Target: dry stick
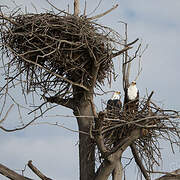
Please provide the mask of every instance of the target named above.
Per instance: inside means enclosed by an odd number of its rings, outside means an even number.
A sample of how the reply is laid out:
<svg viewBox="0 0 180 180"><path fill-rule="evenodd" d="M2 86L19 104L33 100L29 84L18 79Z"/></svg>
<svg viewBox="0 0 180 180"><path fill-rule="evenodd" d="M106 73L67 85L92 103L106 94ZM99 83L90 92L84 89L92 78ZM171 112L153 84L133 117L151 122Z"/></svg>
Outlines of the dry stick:
<svg viewBox="0 0 180 180"><path fill-rule="evenodd" d="M7 129L2 126L0 126L0 130L1 129L6 132L11 132L18 131L24 129L34 122L34 121L40 117L44 114L49 110L55 107L56 106L53 106L47 109L38 116L36 117L28 123L25 125L19 128L9 129Z"/></svg>
<svg viewBox="0 0 180 180"><path fill-rule="evenodd" d="M59 11L65 14L70 15L70 14L65 11L59 9L51 3L50 4L49 0L46 0L48 3L49 4L55 9L58 11Z"/></svg>
<svg viewBox="0 0 180 180"><path fill-rule="evenodd" d="M86 0L85 1L84 11L83 15L85 16L86 14L87 2Z"/></svg>
<svg viewBox="0 0 180 180"><path fill-rule="evenodd" d="M121 54L134 47L128 47L130 46L126 47L116 53L114 53L112 54L112 58L113 58L120 55Z"/></svg>
<svg viewBox="0 0 180 180"><path fill-rule="evenodd" d="M126 44L126 46L130 46L136 43L139 39L138 37L137 39L136 39L130 43Z"/></svg>
<svg viewBox="0 0 180 180"><path fill-rule="evenodd" d="M17 173L12 170L1 164L0 165L0 174L1 174L6 177L12 180L33 180L27 177L25 177Z"/></svg>
<svg viewBox="0 0 180 180"><path fill-rule="evenodd" d="M50 70L37 63L32 61L25 58L20 54L16 53L13 49L7 46L5 47L9 48L15 55L20 57L25 61L31 64L33 64L37 66L42 69L43 69L48 72L52 74L57 77L58 77L71 84L82 88L87 91L89 91L89 89L83 85L76 83L58 74L53 72ZM20 74L19 72L18 76Z"/></svg>
<svg viewBox="0 0 180 180"><path fill-rule="evenodd" d="M67 127L60 124L57 123L59 122L54 123L44 122L40 122L38 123L34 123L31 125L39 125L44 124L48 125L57 126L61 128L63 128L67 130L72 132L84 134L84 135L88 135L90 134L84 131L75 130Z"/></svg>
<svg viewBox="0 0 180 180"><path fill-rule="evenodd" d="M138 154L138 151L134 143L133 143L130 145L132 153L134 157L136 163L139 167L146 180L150 180L150 177L149 177L145 168Z"/></svg>
<svg viewBox="0 0 180 180"><path fill-rule="evenodd" d="M103 13L89 18L86 19L91 20L92 20L103 17L105 15L109 13L113 10L117 8L118 6L118 4L115 5L115 6Z"/></svg>
<svg viewBox="0 0 180 180"><path fill-rule="evenodd" d="M139 51L140 50L141 44L140 44L137 49L135 53L134 57L130 58L130 60L125 62L124 64L127 64L134 60L137 56L137 54Z"/></svg>
<svg viewBox="0 0 180 180"><path fill-rule="evenodd" d="M8 114L14 105L15 104L11 104L11 105L5 115L0 121L0 123L1 123L6 120L6 119L8 115Z"/></svg>
<svg viewBox="0 0 180 180"><path fill-rule="evenodd" d="M0 90L0 92L11 82L21 74L25 69L24 67L21 71L12 78L11 79L11 80L6 83Z"/></svg>
<svg viewBox="0 0 180 180"><path fill-rule="evenodd" d="M53 180L47 177L43 174L32 164L32 160L28 161L28 166L37 176L43 180Z"/></svg>

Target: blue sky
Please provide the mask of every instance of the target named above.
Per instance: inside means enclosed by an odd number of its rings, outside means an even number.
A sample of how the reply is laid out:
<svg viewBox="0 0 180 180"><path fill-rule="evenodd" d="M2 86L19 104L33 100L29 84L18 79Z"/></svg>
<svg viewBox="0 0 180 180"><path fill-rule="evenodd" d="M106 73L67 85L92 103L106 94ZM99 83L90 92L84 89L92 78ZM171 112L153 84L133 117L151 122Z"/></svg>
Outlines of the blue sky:
<svg viewBox="0 0 180 180"><path fill-rule="evenodd" d="M120 4L118 8L98 21L100 23L110 27L121 33L122 31L122 26L118 21L123 21L128 23L128 27L129 41L133 41L137 38L141 38L144 45L148 44L148 48L145 52L142 58L142 72L137 82L141 97L145 96L146 90L150 93L153 89L155 92L153 99L161 103L164 107L180 109L179 99L180 85L179 81L180 73L180 55L179 51L180 37L180 0L153 0L149 1L139 0L103 0L98 9L93 15L103 12L116 4ZM0 151L0 162L15 170L22 170L29 159L48 176L55 179L67 180L78 179L78 134L69 131L62 128L48 125L34 125L20 132L8 133L0 131L0 140L1 144ZM168 145L163 143L163 149L164 160L161 166L158 170L170 171L175 169L180 168L179 151L176 149L177 155L171 155ZM32 2L40 13L45 9L51 9L45 0L14 0L18 5L27 6L28 11L35 11L30 2ZM59 116L55 117L47 117L45 116L39 121L52 122L60 122L65 126L77 130L76 119ZM69 3L71 12L73 8L73 0L53 0L52 3L60 9L66 9ZM5 125L14 127L19 121L17 117L17 110L15 107L10 114ZM72 115L71 111L59 106L47 115L48 116L53 114L58 115ZM91 0L87 0L87 14L91 13L98 4L99 1ZM112 95L109 94L95 98L97 109L101 111L101 101L106 100ZM112 86L111 90L122 90L120 75L117 80ZM9 0L4 1L0 0L0 4L5 4L13 8L13 3ZM136 167L129 175L127 179L132 179L137 171ZM137 72L137 68L132 68L132 81ZM119 58L116 70L120 73L120 60ZM23 122L27 121L27 114L24 112ZM84 6L84 0L80 0L82 10ZM104 87L105 90L109 90L109 87ZM4 179L0 174L0 179ZM27 175L31 174L28 170Z"/></svg>

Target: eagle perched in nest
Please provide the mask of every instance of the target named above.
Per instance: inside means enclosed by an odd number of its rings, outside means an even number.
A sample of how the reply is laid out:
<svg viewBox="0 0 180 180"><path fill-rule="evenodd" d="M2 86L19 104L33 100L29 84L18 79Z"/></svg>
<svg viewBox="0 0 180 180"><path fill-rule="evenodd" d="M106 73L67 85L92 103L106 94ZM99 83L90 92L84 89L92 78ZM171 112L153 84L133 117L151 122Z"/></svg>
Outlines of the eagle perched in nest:
<svg viewBox="0 0 180 180"><path fill-rule="evenodd" d="M136 86L136 82L134 81L131 82L131 83L125 91L124 107L124 109L125 111L131 113L129 114L133 114L138 111L139 101L139 91Z"/></svg>
<svg viewBox="0 0 180 180"><path fill-rule="evenodd" d="M106 107L107 111L108 117L113 117L111 118L115 117L118 117L120 113L122 107L122 103L120 99L121 98L120 94L122 94L118 91L116 91L111 98L111 99L108 100L107 105L107 109Z"/></svg>

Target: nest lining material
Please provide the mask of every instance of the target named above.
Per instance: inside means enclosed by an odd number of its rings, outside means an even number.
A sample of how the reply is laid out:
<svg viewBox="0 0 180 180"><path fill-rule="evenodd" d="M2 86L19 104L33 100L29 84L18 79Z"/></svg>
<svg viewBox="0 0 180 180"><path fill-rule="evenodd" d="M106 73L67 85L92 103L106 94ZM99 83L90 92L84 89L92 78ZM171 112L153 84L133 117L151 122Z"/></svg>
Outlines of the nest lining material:
<svg viewBox="0 0 180 180"><path fill-rule="evenodd" d="M64 79L67 79L72 82L80 84L86 87L90 87L91 85L93 74L92 70L95 65L100 65L99 68L96 80L96 84L102 84L105 78L109 77L113 70L112 53L116 50L113 43L115 43L115 39L119 38L117 33L112 32L112 30L92 22L83 17L67 16L63 16L47 13L42 14L32 14L18 15L14 17L11 17L11 21L6 19L6 27L3 31L1 37L1 41L3 44L3 52L7 52L8 56L13 55L13 60L10 65L16 64L19 71L23 69L27 76L28 81L27 82L29 88L34 88L39 87L44 91L48 91L54 89L59 85L59 89L66 88L67 92L72 85ZM56 74L60 77L54 75Z"/></svg>

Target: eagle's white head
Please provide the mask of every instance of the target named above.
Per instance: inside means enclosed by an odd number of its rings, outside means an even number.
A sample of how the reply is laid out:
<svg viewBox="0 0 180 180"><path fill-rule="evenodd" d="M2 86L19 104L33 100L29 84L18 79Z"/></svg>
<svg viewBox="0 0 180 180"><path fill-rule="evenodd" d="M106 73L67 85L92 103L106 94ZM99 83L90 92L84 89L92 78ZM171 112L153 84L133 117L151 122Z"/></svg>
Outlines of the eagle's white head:
<svg viewBox="0 0 180 180"><path fill-rule="evenodd" d="M120 99L120 94L122 94L118 91L114 92L114 93L111 99L112 100Z"/></svg>
<svg viewBox="0 0 180 180"><path fill-rule="evenodd" d="M129 100L135 100L137 96L138 92L138 90L136 86L136 82L134 81L133 80L128 88L127 93Z"/></svg>

